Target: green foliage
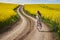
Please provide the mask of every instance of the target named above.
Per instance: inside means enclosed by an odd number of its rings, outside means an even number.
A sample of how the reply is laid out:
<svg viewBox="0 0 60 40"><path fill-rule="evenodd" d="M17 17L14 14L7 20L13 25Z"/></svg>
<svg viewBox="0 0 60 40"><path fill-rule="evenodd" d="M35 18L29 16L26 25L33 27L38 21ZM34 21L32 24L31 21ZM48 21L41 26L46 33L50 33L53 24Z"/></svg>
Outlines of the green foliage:
<svg viewBox="0 0 60 40"><path fill-rule="evenodd" d="M10 25L14 23L18 20L19 16L18 15L12 16L10 16L12 17L3 22L0 22L0 30L1 30L6 26Z"/></svg>

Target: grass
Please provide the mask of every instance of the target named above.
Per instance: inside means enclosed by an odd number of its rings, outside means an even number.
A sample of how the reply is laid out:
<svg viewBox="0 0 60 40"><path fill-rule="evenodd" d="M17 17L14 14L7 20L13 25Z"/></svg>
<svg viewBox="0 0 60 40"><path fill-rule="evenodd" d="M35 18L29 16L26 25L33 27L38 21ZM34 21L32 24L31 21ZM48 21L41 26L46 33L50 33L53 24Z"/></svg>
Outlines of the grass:
<svg viewBox="0 0 60 40"><path fill-rule="evenodd" d="M24 7L24 11L30 15L32 16L35 15L34 18L36 15L38 10L41 12L43 21L47 24L48 24L51 29L57 33L60 38L60 4L25 4Z"/></svg>
<svg viewBox="0 0 60 40"><path fill-rule="evenodd" d="M18 6L18 4L14 4L4 3L0 3L0 30L1 30L8 25L10 25L17 21L19 17L16 11L13 10Z"/></svg>

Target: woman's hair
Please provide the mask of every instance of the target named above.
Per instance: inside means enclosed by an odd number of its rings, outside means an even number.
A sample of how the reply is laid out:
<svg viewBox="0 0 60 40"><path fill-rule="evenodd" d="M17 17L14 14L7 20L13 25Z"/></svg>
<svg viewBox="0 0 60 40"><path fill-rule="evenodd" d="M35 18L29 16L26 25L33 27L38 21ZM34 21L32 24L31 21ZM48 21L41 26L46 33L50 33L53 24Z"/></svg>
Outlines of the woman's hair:
<svg viewBox="0 0 60 40"><path fill-rule="evenodd" d="M41 14L38 10L37 12L39 16L40 15L41 17Z"/></svg>

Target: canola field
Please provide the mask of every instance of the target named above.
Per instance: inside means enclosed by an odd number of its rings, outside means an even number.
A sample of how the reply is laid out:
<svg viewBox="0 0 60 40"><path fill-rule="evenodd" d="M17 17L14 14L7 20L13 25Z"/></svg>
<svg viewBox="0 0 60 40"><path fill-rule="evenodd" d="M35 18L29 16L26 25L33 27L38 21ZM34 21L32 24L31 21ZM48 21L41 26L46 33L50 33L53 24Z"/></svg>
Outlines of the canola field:
<svg viewBox="0 0 60 40"><path fill-rule="evenodd" d="M60 4L25 4L24 7L25 12L27 12L31 14L32 15L36 15L38 10L39 12L40 10L40 12L42 15L44 21L48 23L46 24L49 24L52 28L52 29L58 33L60 36Z"/></svg>
<svg viewBox="0 0 60 40"><path fill-rule="evenodd" d="M24 4L24 9L31 13L32 14L36 15L38 10L39 11L40 11L42 15L43 16L45 17L43 18L48 18L53 21L55 21L60 24L60 4L31 4L33 5L29 4L31 5L27 4L25 6Z"/></svg>
<svg viewBox="0 0 60 40"><path fill-rule="evenodd" d="M52 20L58 22L56 23L60 23L60 4L56 5L58 4L54 5L56 4L46 4L48 5L44 4L40 4L36 5L32 4L33 5L26 5L25 4L24 9L28 11L32 14L36 15L38 10L41 12L42 16L45 16L43 17L48 18Z"/></svg>
<svg viewBox="0 0 60 40"><path fill-rule="evenodd" d="M0 29L4 27L2 26L5 26L11 24L16 21L17 21L18 17L18 15L14 10L18 5L19 4L14 4L4 3L0 3Z"/></svg>

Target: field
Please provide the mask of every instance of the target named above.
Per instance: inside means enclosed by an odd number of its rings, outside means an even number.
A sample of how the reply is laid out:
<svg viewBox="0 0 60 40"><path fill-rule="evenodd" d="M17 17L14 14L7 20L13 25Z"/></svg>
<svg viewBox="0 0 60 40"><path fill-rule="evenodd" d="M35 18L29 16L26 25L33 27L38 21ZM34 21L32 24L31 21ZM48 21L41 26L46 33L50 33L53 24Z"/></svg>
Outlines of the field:
<svg viewBox="0 0 60 40"><path fill-rule="evenodd" d="M4 3L0 3L0 28L1 30L4 26L9 25L17 21L18 17L18 14L13 10L19 5L17 4L12 4Z"/></svg>
<svg viewBox="0 0 60 40"><path fill-rule="evenodd" d="M25 12L27 12L31 15L35 15L36 16L38 9L42 15L42 18L45 23L46 21L46 25L47 24L51 27L53 31L56 31L59 35L60 37L60 4L25 4L24 7Z"/></svg>

